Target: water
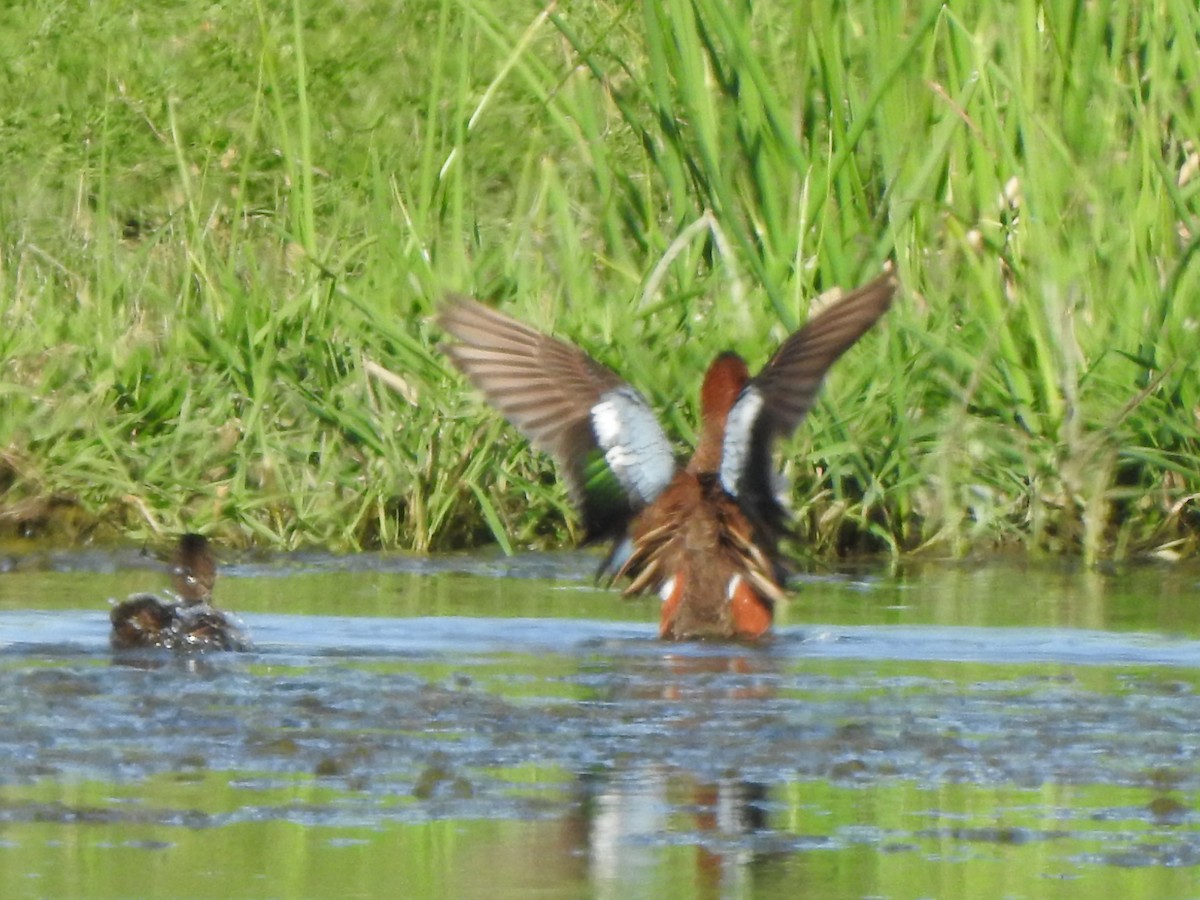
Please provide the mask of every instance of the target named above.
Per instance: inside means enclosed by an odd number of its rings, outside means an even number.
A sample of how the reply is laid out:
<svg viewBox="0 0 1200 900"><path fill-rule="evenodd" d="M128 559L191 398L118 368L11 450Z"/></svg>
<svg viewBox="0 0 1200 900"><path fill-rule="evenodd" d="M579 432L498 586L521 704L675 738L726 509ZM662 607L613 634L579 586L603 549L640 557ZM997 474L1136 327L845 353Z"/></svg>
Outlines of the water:
<svg viewBox="0 0 1200 900"><path fill-rule="evenodd" d="M217 584L218 602L240 614L257 647L255 653L181 658L158 652L115 655L107 647L107 599L164 585L161 566L134 553L0 556L0 878L6 896L795 897L1200 897L1200 568L1143 566L1103 575L1069 566L930 566L897 573L870 567L804 579L773 640L761 645L658 643L652 601L628 601L590 586L594 557L573 555L423 560L378 556L235 560Z"/></svg>

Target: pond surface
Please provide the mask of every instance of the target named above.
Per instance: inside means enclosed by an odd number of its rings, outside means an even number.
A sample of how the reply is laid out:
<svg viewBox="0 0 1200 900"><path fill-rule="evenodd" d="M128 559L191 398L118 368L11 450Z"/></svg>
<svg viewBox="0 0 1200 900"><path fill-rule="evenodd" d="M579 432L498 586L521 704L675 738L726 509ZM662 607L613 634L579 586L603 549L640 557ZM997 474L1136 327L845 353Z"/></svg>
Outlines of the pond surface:
<svg viewBox="0 0 1200 900"><path fill-rule="evenodd" d="M1200 897L1200 567L1147 565L1101 574L1073 566L997 564L858 569L802 578L773 639L761 645L659 643L655 604L592 588L593 556L564 554L507 559L302 556L232 560L217 583L217 602L239 613L256 645L254 653L179 656L160 651L114 654L107 645L107 599L166 586L164 567L139 553L0 554L0 877L5 897L823 897Z"/></svg>

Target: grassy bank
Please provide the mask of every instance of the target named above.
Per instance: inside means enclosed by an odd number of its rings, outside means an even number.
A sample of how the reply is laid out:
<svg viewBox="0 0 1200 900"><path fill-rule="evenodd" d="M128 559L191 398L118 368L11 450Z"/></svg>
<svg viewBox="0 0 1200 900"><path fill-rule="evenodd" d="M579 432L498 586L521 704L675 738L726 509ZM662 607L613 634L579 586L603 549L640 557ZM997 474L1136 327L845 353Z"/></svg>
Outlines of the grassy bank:
<svg viewBox="0 0 1200 900"><path fill-rule="evenodd" d="M759 366L820 290L862 281L892 256L905 286L898 308L836 368L819 407L786 451L802 537L816 555L855 550L962 552L1007 544L1093 557L1192 552L1200 530L1200 329L1199 131L1200 15L1189 0L1131 3L876 4L751 6L713 1L546 6L476 0L324 4L259 1L256 18L241 4L100 2L77 7L18 1L0 10L0 348L0 518L9 532L150 539L189 527L234 544L443 549L489 542L557 546L573 527L550 467L468 393L440 355L430 313L445 289L467 291L582 344L641 388L681 439L690 439L698 380L709 357L730 345Z"/></svg>

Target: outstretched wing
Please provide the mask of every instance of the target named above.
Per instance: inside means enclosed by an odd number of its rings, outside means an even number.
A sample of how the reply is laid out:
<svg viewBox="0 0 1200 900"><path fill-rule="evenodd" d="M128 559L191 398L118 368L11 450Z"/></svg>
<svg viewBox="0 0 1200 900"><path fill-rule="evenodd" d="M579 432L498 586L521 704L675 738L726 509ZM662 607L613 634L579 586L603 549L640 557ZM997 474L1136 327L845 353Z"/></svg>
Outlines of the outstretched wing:
<svg viewBox="0 0 1200 900"><path fill-rule="evenodd" d="M502 414L538 448L552 455L560 468L573 501L580 510L588 541L620 533L633 514L654 500L672 479L677 465L669 442L645 399L617 375L571 344L549 337L497 311L465 297L451 296L439 314L439 323L456 341L445 348L452 361Z"/></svg>
<svg viewBox="0 0 1200 900"><path fill-rule="evenodd" d="M786 515L775 496L772 448L777 438L791 434L814 404L828 368L866 332L889 307L898 283L890 270L881 277L841 298L787 338L761 372L748 384L728 414L719 475L723 487L738 500L740 506L758 522L777 530L783 526Z"/></svg>

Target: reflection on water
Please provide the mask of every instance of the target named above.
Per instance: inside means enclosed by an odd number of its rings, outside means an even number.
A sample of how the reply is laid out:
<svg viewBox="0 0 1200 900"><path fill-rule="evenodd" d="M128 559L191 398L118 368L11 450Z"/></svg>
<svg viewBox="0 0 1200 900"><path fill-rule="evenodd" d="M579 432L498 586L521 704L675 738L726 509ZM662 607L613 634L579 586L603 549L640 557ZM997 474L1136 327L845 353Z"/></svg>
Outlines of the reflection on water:
<svg viewBox="0 0 1200 900"><path fill-rule="evenodd" d="M1199 870L1200 572L1143 568L1110 577L1055 569L937 569L894 576L876 572L810 579L775 639L760 646L658 643L651 609L587 587L593 560L574 556L515 563L499 577L425 570L379 556L338 569L336 560L233 562L221 598L256 634L256 653L182 658L156 652L115 656L108 651L105 599L159 586L150 564L103 566L97 556L15 564L0 579L0 868L7 896L250 896L661 897L1190 896Z"/></svg>
<svg viewBox="0 0 1200 900"><path fill-rule="evenodd" d="M779 854L757 844L753 837L769 830L767 785L730 778L708 782L660 768L652 767L611 777L581 777L575 816L579 846L575 851L587 861L587 875L597 897L623 898L637 895L658 879L662 854L661 837L668 835L694 835L682 844L691 858L689 867L686 858L670 875L677 885L685 874L700 894L732 897L753 884L749 874Z"/></svg>

